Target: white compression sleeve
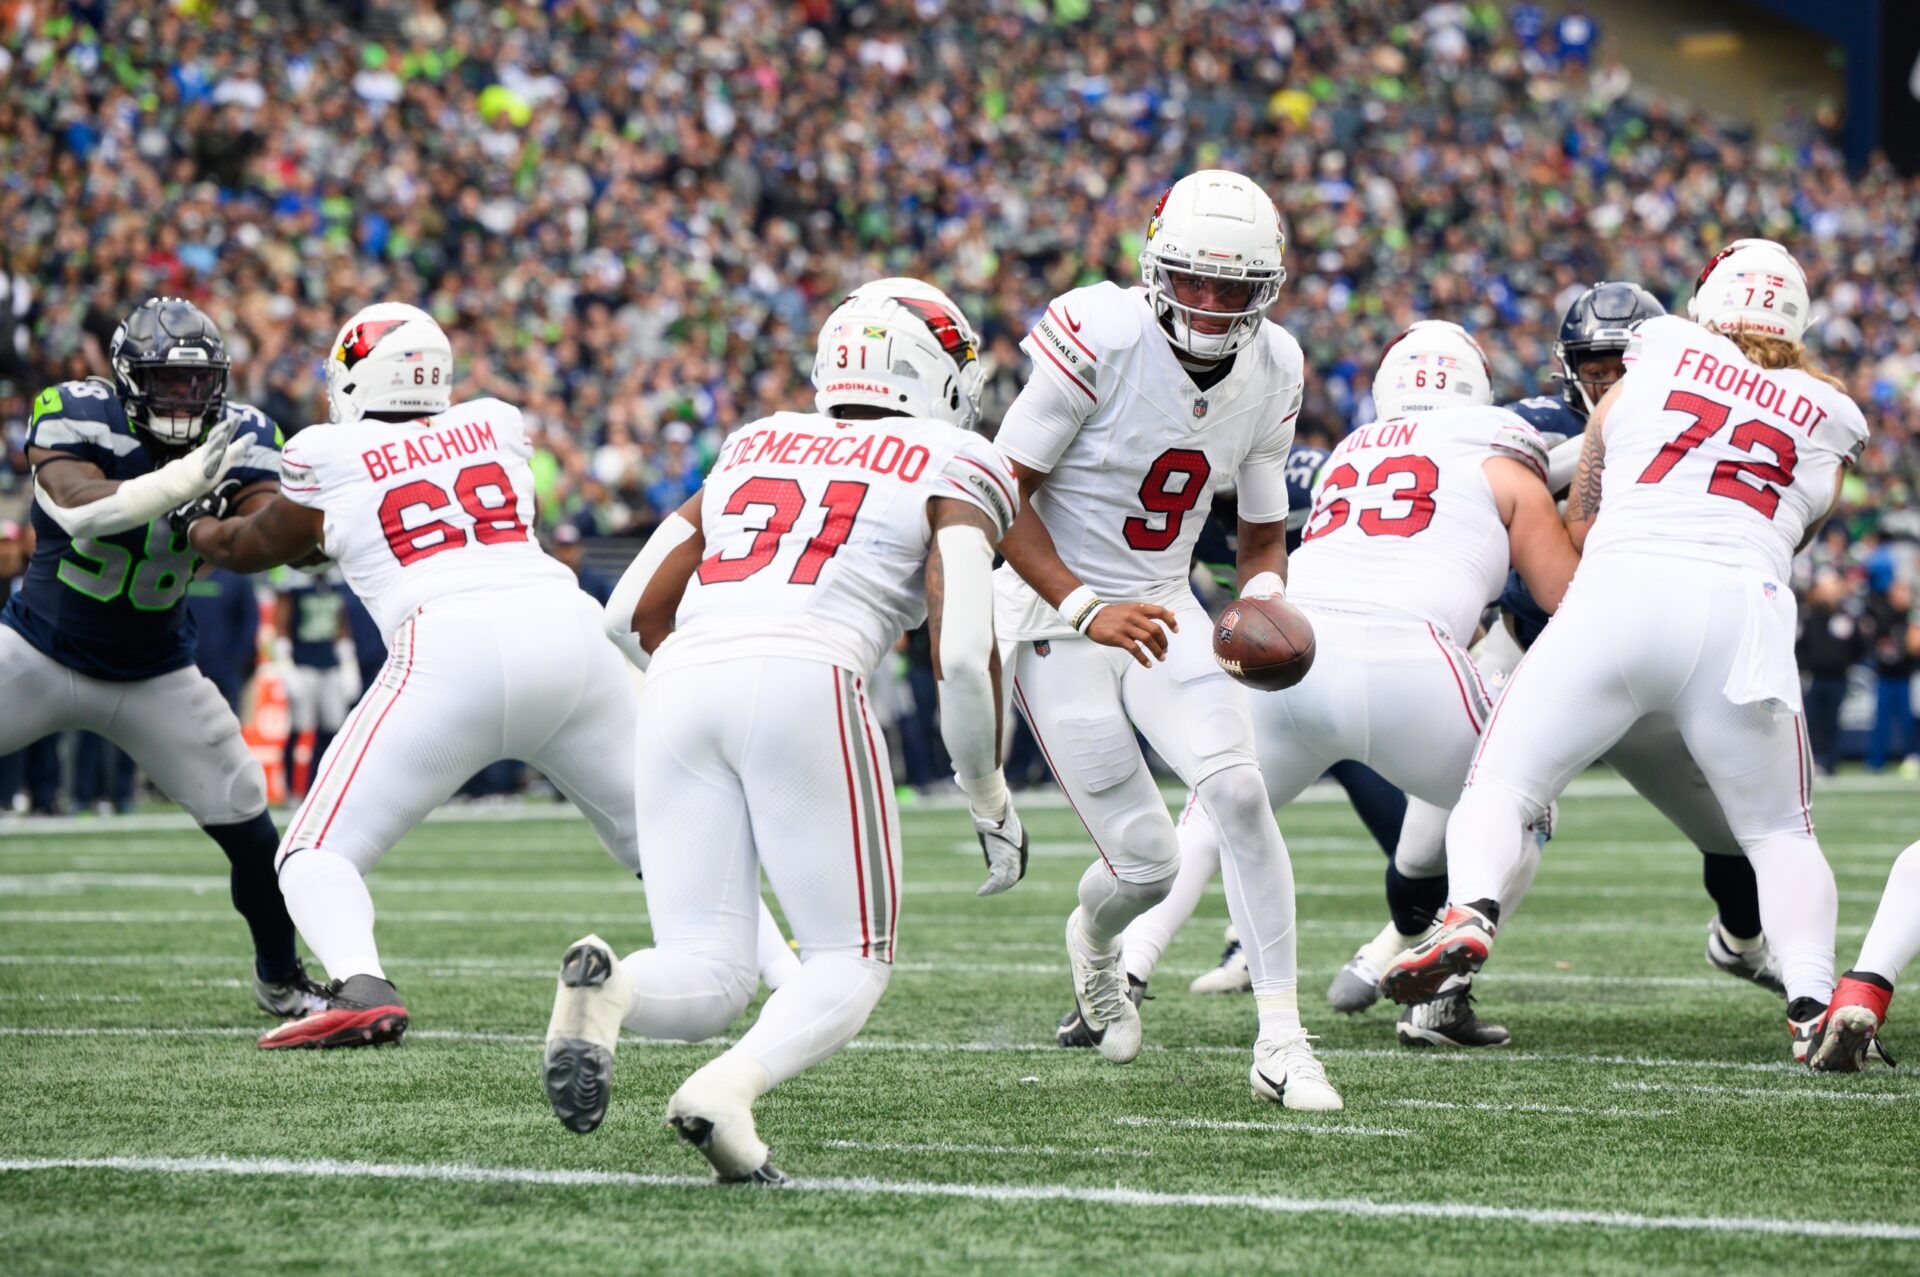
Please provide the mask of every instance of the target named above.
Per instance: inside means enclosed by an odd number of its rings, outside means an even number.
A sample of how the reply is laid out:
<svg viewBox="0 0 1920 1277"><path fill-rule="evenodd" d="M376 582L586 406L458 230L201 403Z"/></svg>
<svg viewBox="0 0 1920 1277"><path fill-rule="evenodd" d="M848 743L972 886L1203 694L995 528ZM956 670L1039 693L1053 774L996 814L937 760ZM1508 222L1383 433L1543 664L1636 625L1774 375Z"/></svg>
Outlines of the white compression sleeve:
<svg viewBox="0 0 1920 1277"><path fill-rule="evenodd" d="M941 732L961 784L978 809L989 815L1006 807L1005 789L998 757L997 706L992 687L990 661L993 650L992 549L984 533L975 526L943 526L935 536L945 575L938 656L942 676L938 688Z"/></svg>
<svg viewBox="0 0 1920 1277"><path fill-rule="evenodd" d="M633 613L652 578L670 554L698 532L694 525L676 512L667 516L648 540L617 583L604 610L604 631L635 666L643 670L647 667L650 657L632 628Z"/></svg>
<svg viewBox="0 0 1920 1277"><path fill-rule="evenodd" d="M231 422L221 422L197 449L147 474L123 481L115 491L93 502L73 507L62 507L52 500L35 476L35 493L42 510L73 538L98 538L141 526L209 492L251 445L247 439L233 440Z"/></svg>

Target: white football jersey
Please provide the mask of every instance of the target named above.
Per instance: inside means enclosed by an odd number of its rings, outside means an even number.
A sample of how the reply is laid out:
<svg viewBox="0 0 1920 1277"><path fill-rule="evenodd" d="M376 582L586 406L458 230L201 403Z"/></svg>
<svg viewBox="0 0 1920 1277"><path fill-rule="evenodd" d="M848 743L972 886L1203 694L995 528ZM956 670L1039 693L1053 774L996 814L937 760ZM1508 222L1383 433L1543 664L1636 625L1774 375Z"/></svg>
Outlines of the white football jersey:
<svg viewBox="0 0 1920 1277"><path fill-rule="evenodd" d="M1618 551L1673 555L1746 566L1784 584L1792 557L1810 525L1828 513L1839 467L1861 455L1869 432L1862 413L1847 395L1799 369L1765 370L1750 362L1731 340L1675 315L1643 322L1626 352L1628 370L1603 426L1605 450L1600 509L1583 548L1586 557Z"/></svg>
<svg viewBox="0 0 1920 1277"><path fill-rule="evenodd" d="M1510 567L1509 538L1483 467L1488 458L1505 457L1521 461L1545 479L1548 450L1537 430L1505 407L1463 405L1371 424L1348 435L1324 462L1300 546L1290 557L1288 599L1304 606L1426 622L1459 645L1470 643L1484 607L1501 594Z"/></svg>
<svg viewBox="0 0 1920 1277"><path fill-rule="evenodd" d="M901 417L854 421L788 411L754 422L729 437L706 480L699 509L706 554L688 584L676 615L676 629L655 654L650 669L760 655L820 660L866 676L904 631L917 627L926 617L924 569L932 541L926 503L937 496L969 502L990 516L996 543L1013 520L1018 498L1013 478L986 439L942 421Z"/></svg>
<svg viewBox="0 0 1920 1277"><path fill-rule="evenodd" d="M456 405L438 415L397 423L374 420L309 426L288 442L281 455L281 491L288 500L324 513L324 548L389 639L413 611L436 598L469 593L506 593L503 613L531 605L511 597L528 588L578 590L574 575L539 546L534 529L534 480L527 462L533 451L518 408L490 397Z"/></svg>
<svg viewBox="0 0 1920 1277"><path fill-rule="evenodd" d="M1298 344L1282 327L1267 321L1256 339L1236 354L1228 375L1204 391L1195 384L1166 338L1143 291L1106 282L1068 292L1053 301L1021 345L1034 362L1033 378L1048 378L1073 406L1061 414L1011 409L994 443L1009 458L1048 476L1032 500L1066 567L1103 599L1186 606L1193 598L1188 579L1194 547L1218 487L1238 486L1241 517L1258 522L1286 520L1284 469L1303 395L1304 363ZM1072 628L1005 565L995 578L1002 634L1033 640L1073 633Z"/></svg>

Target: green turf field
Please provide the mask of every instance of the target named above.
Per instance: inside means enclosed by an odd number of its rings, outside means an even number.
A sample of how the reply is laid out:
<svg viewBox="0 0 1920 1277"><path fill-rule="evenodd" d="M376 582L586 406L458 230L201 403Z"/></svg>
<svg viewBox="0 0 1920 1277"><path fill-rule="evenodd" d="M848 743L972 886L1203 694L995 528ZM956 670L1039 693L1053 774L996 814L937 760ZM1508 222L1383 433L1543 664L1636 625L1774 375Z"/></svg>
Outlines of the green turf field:
<svg viewBox="0 0 1920 1277"><path fill-rule="evenodd" d="M621 877L578 819L442 820L416 831L373 879L384 949L415 1026L400 1049L264 1056L250 1040L263 1026L241 984L245 933L225 902L224 861L198 833L153 822L0 829L0 1268L10 1274L252 1272L902 1272L942 1271L1406 1273L1920 1271L1920 1083L1899 1074L1817 1080L1789 1068L1780 1002L1705 966L1698 857L1637 797L1569 800L1535 888L1482 981L1482 1010L1514 1030L1513 1048L1474 1056L1415 1054L1393 1044L1389 1009L1337 1019L1319 1000L1333 969L1381 924L1381 857L1343 803L1311 802L1282 813L1300 884L1303 1007L1348 1105L1342 1115L1293 1114L1252 1100L1247 1082L1253 1011L1248 998L1192 998L1184 984L1217 957L1225 908L1217 888L1169 953L1144 1012L1149 1049L1127 1068L1045 1045L1067 998L1060 930L1088 846L1070 811L1033 808L1033 872L1010 896L973 898L981 868L961 813L909 809L900 962L888 994L855 1048L763 1100L759 1128L797 1184L789 1191L721 1189L660 1124L667 1095L713 1048L625 1043L607 1124L583 1139L551 1118L536 1073L558 955L588 928L627 950L647 938L641 888ZM1841 966L1851 960L1894 854L1920 834L1920 789L1863 781L1822 792L1816 815L1842 890ZM1897 1008L1889 1046L1920 1047Z"/></svg>

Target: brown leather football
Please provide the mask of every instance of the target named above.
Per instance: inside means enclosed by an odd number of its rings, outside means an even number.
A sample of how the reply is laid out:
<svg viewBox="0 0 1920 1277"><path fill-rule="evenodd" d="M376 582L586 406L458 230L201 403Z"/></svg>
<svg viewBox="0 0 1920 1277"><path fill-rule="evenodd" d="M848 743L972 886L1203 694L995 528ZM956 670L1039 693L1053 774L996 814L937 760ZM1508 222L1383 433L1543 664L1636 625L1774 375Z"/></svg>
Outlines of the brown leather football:
<svg viewBox="0 0 1920 1277"><path fill-rule="evenodd" d="M1300 611L1281 597L1239 599L1226 606L1214 627L1213 650L1220 667L1239 681L1258 690L1273 691L1294 687L1308 674L1315 655L1315 637L1310 623Z"/></svg>

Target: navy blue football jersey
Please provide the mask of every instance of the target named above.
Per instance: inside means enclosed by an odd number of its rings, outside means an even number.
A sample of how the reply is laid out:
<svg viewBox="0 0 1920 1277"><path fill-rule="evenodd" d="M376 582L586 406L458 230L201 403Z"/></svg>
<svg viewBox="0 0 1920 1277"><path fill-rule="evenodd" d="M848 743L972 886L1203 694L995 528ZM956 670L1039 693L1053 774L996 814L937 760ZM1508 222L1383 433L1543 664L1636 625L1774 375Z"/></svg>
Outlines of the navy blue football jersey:
<svg viewBox="0 0 1920 1277"><path fill-rule="evenodd" d="M347 590L334 568L322 574L310 576L290 570L280 587L291 602L290 639L291 659L295 665L330 670L339 664L335 643L341 637Z"/></svg>
<svg viewBox="0 0 1920 1277"><path fill-rule="evenodd" d="M193 664L195 632L191 614L182 604L198 561L182 536L175 537L165 519L99 539L74 540L36 502L30 513L38 543L19 589L0 612L0 621L19 632L30 644L65 667L94 678L125 682L155 677ZM95 464L107 479L127 480L152 471L165 462L129 424L115 388L103 380L93 379L51 386L35 401L27 443ZM236 438L246 437L251 443L231 472L244 485L278 481L280 435L273 422L254 407L228 401L227 414L237 419Z"/></svg>
<svg viewBox="0 0 1920 1277"><path fill-rule="evenodd" d="M1238 527L1237 494L1228 489L1216 495L1207 521L1196 544L1195 559L1207 570L1222 589L1233 591L1237 577ZM1295 446L1289 454L1285 470L1289 502L1286 549L1291 553L1298 548L1303 527L1311 511L1313 484L1330 454L1327 449L1310 446Z"/></svg>
<svg viewBox="0 0 1920 1277"><path fill-rule="evenodd" d="M1543 395L1528 398L1504 406L1522 417L1542 435L1549 449L1571 437L1584 434L1586 420L1559 397ZM1516 640L1523 649L1530 647L1544 629L1550 618L1535 600L1517 572L1510 570L1507 583L1499 601L1500 606L1512 619Z"/></svg>

